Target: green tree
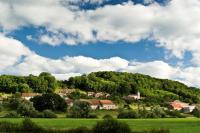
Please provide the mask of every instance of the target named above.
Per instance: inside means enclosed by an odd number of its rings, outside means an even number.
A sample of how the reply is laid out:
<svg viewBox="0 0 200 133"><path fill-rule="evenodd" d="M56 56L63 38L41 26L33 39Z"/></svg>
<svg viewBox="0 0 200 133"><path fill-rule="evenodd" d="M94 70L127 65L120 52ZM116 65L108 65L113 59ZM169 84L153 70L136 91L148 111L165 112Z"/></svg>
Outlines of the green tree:
<svg viewBox="0 0 200 133"><path fill-rule="evenodd" d="M69 114L70 112L70 117L77 118L86 118L90 117L91 108L89 103L84 101L76 101L72 107L71 108Z"/></svg>
<svg viewBox="0 0 200 133"><path fill-rule="evenodd" d="M45 94L41 95L43 96L36 96L30 100L32 101L34 106L36 109L37 110L42 111L48 109L55 111L65 111L67 107L67 105L64 99L58 95L54 93L47 93Z"/></svg>
<svg viewBox="0 0 200 133"><path fill-rule="evenodd" d="M51 92L55 90L57 88L58 84L56 78L49 73L47 72L42 72L39 76L39 78L41 78L45 80L46 81L47 81L48 86L48 90Z"/></svg>
<svg viewBox="0 0 200 133"><path fill-rule="evenodd" d="M25 100L24 100L20 102L17 108L17 113L22 115L23 116L31 116L32 111L35 111L35 108L33 107L33 103L29 101Z"/></svg>

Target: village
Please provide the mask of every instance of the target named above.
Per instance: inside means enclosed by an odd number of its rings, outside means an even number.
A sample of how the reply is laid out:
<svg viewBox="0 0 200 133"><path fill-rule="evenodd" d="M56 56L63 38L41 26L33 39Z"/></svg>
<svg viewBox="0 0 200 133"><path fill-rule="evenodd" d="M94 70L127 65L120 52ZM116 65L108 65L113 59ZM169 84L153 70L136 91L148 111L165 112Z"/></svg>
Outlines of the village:
<svg viewBox="0 0 200 133"><path fill-rule="evenodd" d="M109 99L110 94L102 92L87 92L86 95L90 98L86 99L79 99L79 101L83 101L89 103L90 106L92 110L115 110L119 108L117 104L114 101L110 100ZM183 113L191 113L196 107L196 105L195 104L191 104L179 101L180 100L175 100L173 101L168 103L168 108L166 108L170 111L174 111L175 110L179 111ZM77 90L73 89L62 89L58 91L57 94L63 98L68 106L68 108L72 107L74 103L77 99L74 100L69 98L69 95ZM29 100L34 97L42 94L38 93L22 93L21 96L22 99ZM138 101L145 98L140 96L140 92L135 93L137 94L131 94L125 97L125 98L133 100Z"/></svg>

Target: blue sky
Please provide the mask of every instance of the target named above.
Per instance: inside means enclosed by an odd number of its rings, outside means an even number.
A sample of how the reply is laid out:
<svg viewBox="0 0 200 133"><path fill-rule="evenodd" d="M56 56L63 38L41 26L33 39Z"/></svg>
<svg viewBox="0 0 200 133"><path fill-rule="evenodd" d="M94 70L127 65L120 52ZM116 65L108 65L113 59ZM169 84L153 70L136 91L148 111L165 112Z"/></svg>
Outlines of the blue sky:
<svg viewBox="0 0 200 133"><path fill-rule="evenodd" d="M9 74L24 75L33 74L37 75L44 70L52 73L59 79L66 79L71 76L74 76L95 71L125 71L134 73L137 72L150 75L156 77L177 80L192 86L200 86L200 79L195 78L193 75L200 74L200 51L198 49L200 34L199 23L200 19L198 15L200 12L198 6L199 0L188 0L184 1L180 0L113 0L60 0L56 1L52 0L31 1L27 0L19 0L18 2L11 0L9 1L0 1L0 34L0 74Z"/></svg>

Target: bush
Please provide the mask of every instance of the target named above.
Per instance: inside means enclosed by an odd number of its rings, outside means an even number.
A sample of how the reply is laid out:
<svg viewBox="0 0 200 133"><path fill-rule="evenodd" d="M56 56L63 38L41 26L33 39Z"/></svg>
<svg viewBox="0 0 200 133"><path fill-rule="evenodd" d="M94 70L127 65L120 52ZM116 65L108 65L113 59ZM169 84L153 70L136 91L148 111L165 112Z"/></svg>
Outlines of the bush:
<svg viewBox="0 0 200 133"><path fill-rule="evenodd" d="M19 118L20 116L17 112L13 111L11 112L10 112L3 117L10 118Z"/></svg>
<svg viewBox="0 0 200 133"><path fill-rule="evenodd" d="M14 132L19 131L19 125L12 123L8 122L4 121L6 122L0 122L0 132Z"/></svg>
<svg viewBox="0 0 200 133"><path fill-rule="evenodd" d="M71 108L69 112L69 117L76 118L89 118L90 116L91 108L89 103L84 101L76 101Z"/></svg>
<svg viewBox="0 0 200 133"><path fill-rule="evenodd" d="M46 118L57 118L57 116L53 111L49 110L44 110L43 113L43 117Z"/></svg>
<svg viewBox="0 0 200 133"><path fill-rule="evenodd" d="M33 103L29 101L25 100L24 100L20 102L17 108L17 113L22 115L23 116L31 116L32 111L35 111L35 108L33 107Z"/></svg>
<svg viewBox="0 0 200 133"><path fill-rule="evenodd" d="M175 118L184 118L184 116L179 112L181 111L175 110L173 111L167 111L167 114L172 117Z"/></svg>
<svg viewBox="0 0 200 133"><path fill-rule="evenodd" d="M113 119L105 119L105 120L98 122L97 123L93 128L93 133L131 133L131 131L129 127L126 123L123 123Z"/></svg>
<svg viewBox="0 0 200 133"><path fill-rule="evenodd" d="M28 132L30 131L31 132L41 132L43 129L39 126L30 120L31 119L25 118L27 119L23 120L21 127L21 129L19 130Z"/></svg>
<svg viewBox="0 0 200 133"><path fill-rule="evenodd" d="M107 114L103 116L103 119L113 119L113 117L111 115Z"/></svg>
<svg viewBox="0 0 200 133"><path fill-rule="evenodd" d="M194 116L200 118L200 110L197 108L195 108L192 113Z"/></svg>

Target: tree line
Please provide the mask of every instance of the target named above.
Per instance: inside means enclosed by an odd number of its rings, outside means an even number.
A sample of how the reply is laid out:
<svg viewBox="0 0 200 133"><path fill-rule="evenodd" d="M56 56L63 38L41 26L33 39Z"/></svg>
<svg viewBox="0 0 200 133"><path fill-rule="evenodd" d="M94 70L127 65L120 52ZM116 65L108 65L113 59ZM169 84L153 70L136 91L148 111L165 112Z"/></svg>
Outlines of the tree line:
<svg viewBox="0 0 200 133"><path fill-rule="evenodd" d="M94 72L87 75L78 76L76 77L72 77L68 80L61 82L65 85L72 88L77 88L86 91L101 91L109 93L114 97L118 96L120 97L125 96L129 94L133 94L137 92L138 91L140 91L141 95L146 98L145 99L146 101L154 103L161 103L179 99L179 100L184 101L190 103L199 103L200 101L200 90L197 88L193 87L189 87L184 84L179 82L166 79L160 79L154 78L149 76L136 73L136 74L129 73L123 72L111 72L105 71L103 72Z"/></svg>

